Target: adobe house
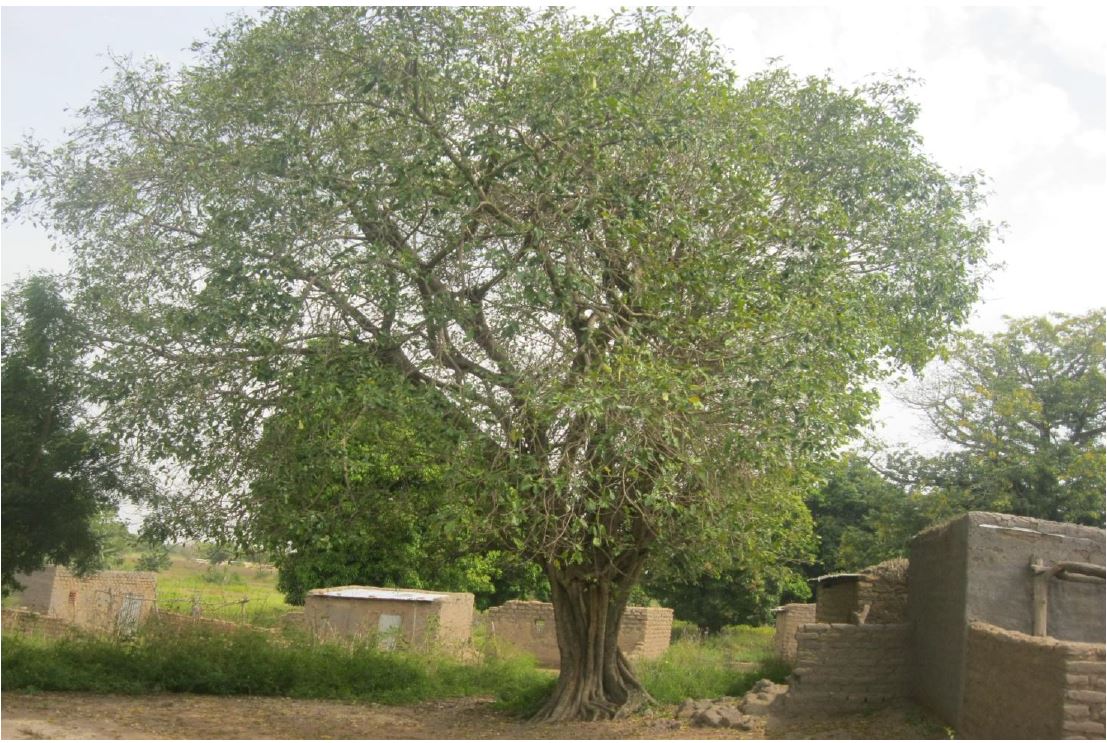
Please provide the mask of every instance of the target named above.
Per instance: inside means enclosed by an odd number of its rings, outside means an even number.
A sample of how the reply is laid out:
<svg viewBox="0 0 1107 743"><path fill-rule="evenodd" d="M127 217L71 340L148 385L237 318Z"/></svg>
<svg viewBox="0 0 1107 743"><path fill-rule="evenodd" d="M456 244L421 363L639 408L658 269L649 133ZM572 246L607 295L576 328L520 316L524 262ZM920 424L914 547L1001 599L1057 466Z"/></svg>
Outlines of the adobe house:
<svg viewBox="0 0 1107 743"><path fill-rule="evenodd" d="M794 628L795 663L788 691L781 700L785 711L825 714L862 710L910 698L928 708L965 738L1103 738L1105 730L1105 534L1103 529L993 513L972 512L920 532L910 543L910 561L893 560L857 573L827 576L816 581L815 619ZM781 653L789 651L788 638L780 638Z"/></svg>
<svg viewBox="0 0 1107 743"><path fill-rule="evenodd" d="M1104 737L1105 533L1103 529L994 513L975 512L920 532L913 538L910 551L908 617L912 626L912 696L968 737Z"/></svg>
<svg viewBox="0 0 1107 743"><path fill-rule="evenodd" d="M556 668L560 664L553 605L546 602L511 600L500 606L491 608L484 613L483 620L493 637L534 655L541 666ZM628 606L625 610L618 638L618 645L629 660L659 657L669 647L674 610L661 607Z"/></svg>
<svg viewBox="0 0 1107 743"><path fill-rule="evenodd" d="M156 610L156 572L102 571L80 578L63 566L49 566L29 575L17 575L16 579L24 588L21 594L21 605L38 614L61 619L77 627L94 631L131 633Z"/></svg>
<svg viewBox="0 0 1107 743"><path fill-rule="evenodd" d="M469 642L474 608L474 596L470 593L455 593L360 586L340 586L310 590L306 596L304 608L304 622L315 636L325 640L340 637L376 638L378 647L389 650L401 646L425 649L433 647L458 650Z"/></svg>

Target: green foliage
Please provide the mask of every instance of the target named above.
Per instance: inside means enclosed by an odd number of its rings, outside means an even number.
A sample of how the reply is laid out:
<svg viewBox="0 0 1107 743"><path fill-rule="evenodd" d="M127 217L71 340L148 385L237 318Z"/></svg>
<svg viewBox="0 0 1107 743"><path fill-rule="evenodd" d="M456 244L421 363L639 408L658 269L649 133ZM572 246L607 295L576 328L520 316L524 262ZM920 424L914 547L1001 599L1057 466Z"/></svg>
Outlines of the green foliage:
<svg viewBox="0 0 1107 743"><path fill-rule="evenodd" d="M522 657L487 659L470 666L441 656L381 652L367 645L318 644L301 638L278 638L252 630L224 633L160 629L151 625L132 642L84 636L45 640L6 634L2 646L4 674L0 680L3 690L70 691L137 694L165 692L348 699L397 704L451 696L494 694L509 707L518 704L524 696L546 686L549 678Z"/></svg>
<svg viewBox="0 0 1107 743"><path fill-rule="evenodd" d="M172 563L168 548L164 543L148 544L143 544L143 549L136 559L134 565L136 571L161 572L171 567Z"/></svg>
<svg viewBox="0 0 1107 743"><path fill-rule="evenodd" d="M123 495L136 496L146 484L128 464L109 436L98 432L81 420L82 376L81 361L86 349L86 328L66 304L58 279L40 274L12 288L3 309L2 414L2 583L5 593L15 585L14 574L32 572L48 562L69 565L82 573L105 565L119 545L109 519L102 518Z"/></svg>
<svg viewBox="0 0 1107 743"><path fill-rule="evenodd" d="M1105 460L1104 437L1105 394L1104 313L1102 309L1079 316L1056 315L1009 320L1007 330L990 336L963 332L949 352L949 360L927 377L913 400L927 415L937 434L954 448L930 459L902 454L889 465L894 474L963 510L988 510L1100 526L1104 525Z"/></svg>
<svg viewBox="0 0 1107 743"><path fill-rule="evenodd" d="M481 542L472 527L478 518L469 489L479 478L463 434L442 424L449 419L449 404L435 391L417 386L370 358L339 348L309 359L289 382L292 389L280 412L266 420L265 434L253 456L261 463L250 491L248 538L270 552L280 573L278 585L291 604L302 604L308 590L324 586L359 584L474 592L479 608L542 591L540 572Z"/></svg>
<svg viewBox="0 0 1107 743"><path fill-rule="evenodd" d="M52 151L30 140L10 152L15 174L7 215L41 220L75 256L82 312L109 339L97 361L110 418L151 454L188 463L191 507L164 510L192 517L193 529L248 528L243 497L265 460L250 460L269 417L295 396L304 359L341 349L387 368L440 397L439 423L421 433L456 432L480 527L501 547L537 561L558 590L623 603L653 554L678 555L698 574L697 552L735 550L754 561L775 530L756 531L766 518L803 508L794 486L808 464L850 437L876 402L868 384L892 365L921 366L974 302L985 272L989 226L973 220L981 201L976 177L952 177L928 158L912 125L917 112L901 79L850 88L776 69L739 81L712 39L670 12L638 9L601 22L553 8L275 8L256 20L239 20L198 46L199 61L181 72L121 62L116 80L98 93L67 143ZM401 463L366 451L353 460L381 468ZM386 530L405 528L403 512L385 508Z"/></svg>
<svg viewBox="0 0 1107 743"><path fill-rule="evenodd" d="M760 625L771 624L773 620L772 609L791 600L805 600L812 596L803 576L787 566L781 566L776 570L767 570L756 577L741 571L728 571L718 576L701 575L691 580L669 583L655 582L647 578L646 589L665 606L673 608L675 617L690 622L711 632L717 632L725 626L737 624Z"/></svg>
<svg viewBox="0 0 1107 743"><path fill-rule="evenodd" d="M834 572L853 571L896 557L906 556L908 541L918 531L957 512L945 499L910 490L888 480L857 455L848 454L837 460L826 464L821 470L826 483L810 495L808 501L819 543L818 559L807 571L809 575L816 576Z"/></svg>
<svg viewBox="0 0 1107 743"><path fill-rule="evenodd" d="M791 670L775 657L772 645L773 629L736 626L726 628L720 633L703 640L683 640L674 642L661 658L640 662L640 679L653 698L662 703L676 704L688 698L703 699L724 696L742 696L758 680L766 678L782 683ZM742 670L738 664L758 664L751 670Z"/></svg>

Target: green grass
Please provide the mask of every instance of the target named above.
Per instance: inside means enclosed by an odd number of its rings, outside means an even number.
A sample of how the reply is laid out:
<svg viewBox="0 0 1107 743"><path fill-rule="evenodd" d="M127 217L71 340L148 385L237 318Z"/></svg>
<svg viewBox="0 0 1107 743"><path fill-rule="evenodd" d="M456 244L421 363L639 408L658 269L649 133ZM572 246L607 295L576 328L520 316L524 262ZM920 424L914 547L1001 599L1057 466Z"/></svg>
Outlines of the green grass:
<svg viewBox="0 0 1107 743"><path fill-rule="evenodd" d="M203 617L247 623L265 627L276 626L284 614L299 608L285 603L283 595L276 588L276 571L271 567L234 564L213 566L179 554L173 554L171 567L157 574L158 610L189 614L194 599L199 600ZM133 558L129 556L122 569L129 569Z"/></svg>
<svg viewBox="0 0 1107 743"><path fill-rule="evenodd" d="M640 680L656 701L663 703L678 703L687 698L703 699L724 696L740 696L750 689L757 680L765 677L781 683L791 670L775 656L772 647L773 627L726 627L720 634L699 641L692 639L677 640L660 658L639 663L637 670Z"/></svg>
<svg viewBox="0 0 1107 743"><path fill-rule="evenodd" d="M180 692L219 695L248 695L361 700L390 704L411 703L429 699L477 695L495 695L503 708L523 713L531 710L550 688L550 675L537 669L533 661L519 655L498 655L467 664L442 655L379 651L370 645L317 643L301 635L278 636L246 629L220 635L202 631L170 631L153 624L130 641L89 636L76 636L53 640L5 634L2 644L2 691L76 691L133 694Z"/></svg>

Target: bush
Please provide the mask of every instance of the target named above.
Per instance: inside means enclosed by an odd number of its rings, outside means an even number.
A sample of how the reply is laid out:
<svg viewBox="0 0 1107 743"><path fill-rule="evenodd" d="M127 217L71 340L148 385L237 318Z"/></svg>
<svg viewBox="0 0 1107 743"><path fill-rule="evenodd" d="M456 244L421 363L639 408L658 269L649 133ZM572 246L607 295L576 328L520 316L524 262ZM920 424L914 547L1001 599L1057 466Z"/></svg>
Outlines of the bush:
<svg viewBox="0 0 1107 743"><path fill-rule="evenodd" d="M384 703L411 703L427 699L469 695L494 695L504 707L526 713L549 692L551 678L536 668L533 661L518 655L486 658L475 664L464 664L455 659L431 654L380 651L368 644L323 644L292 632L280 637L250 629L219 633L204 629L181 630L150 624L132 641L86 636L50 640L5 634L2 649L1 690L68 691L139 694L168 691L221 695L274 695L303 698L354 699Z"/></svg>

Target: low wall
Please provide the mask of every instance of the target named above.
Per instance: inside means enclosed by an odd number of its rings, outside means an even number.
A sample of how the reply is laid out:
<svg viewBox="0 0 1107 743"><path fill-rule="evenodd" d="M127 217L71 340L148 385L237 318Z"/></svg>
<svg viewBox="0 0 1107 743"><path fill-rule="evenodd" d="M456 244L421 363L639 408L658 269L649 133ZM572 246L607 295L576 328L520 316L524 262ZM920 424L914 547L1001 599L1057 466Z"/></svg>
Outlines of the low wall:
<svg viewBox="0 0 1107 743"><path fill-rule="evenodd" d="M54 638L64 636L73 630L72 626L64 620L58 617L52 617L23 609L2 609L2 626L4 631L27 635Z"/></svg>
<svg viewBox="0 0 1107 743"><path fill-rule="evenodd" d="M800 626L815 622L816 604L812 603L803 604L794 603L779 607L776 611L774 642L774 649L777 656L790 664L795 664L797 649L796 634Z"/></svg>
<svg viewBox="0 0 1107 743"><path fill-rule="evenodd" d="M1069 642L1010 631L982 622L971 622L967 633L964 695L959 733L967 738L1028 738L1033 739L1080 738L1103 739L1105 735L1104 710L1104 645Z"/></svg>
<svg viewBox="0 0 1107 743"><path fill-rule="evenodd" d="M784 708L787 712L828 714L854 712L885 704L897 702L907 698L909 672L909 624L825 624L813 623L800 626L796 634L797 655Z"/></svg>
<svg viewBox="0 0 1107 743"><path fill-rule="evenodd" d="M487 626L492 637L533 654L541 666L558 667L560 662L552 603L514 600L487 610L480 621ZM656 607L626 607L618 640L621 651L630 659L653 658L663 654L670 644L673 614L671 609Z"/></svg>
<svg viewBox="0 0 1107 743"><path fill-rule="evenodd" d="M218 634L234 633L243 630L271 633L276 633L274 629L260 627L246 623L241 623L193 616L163 611L151 617L150 621L162 628L189 631L200 631Z"/></svg>

